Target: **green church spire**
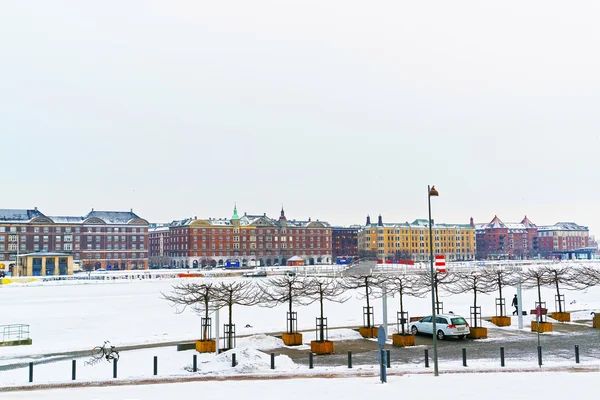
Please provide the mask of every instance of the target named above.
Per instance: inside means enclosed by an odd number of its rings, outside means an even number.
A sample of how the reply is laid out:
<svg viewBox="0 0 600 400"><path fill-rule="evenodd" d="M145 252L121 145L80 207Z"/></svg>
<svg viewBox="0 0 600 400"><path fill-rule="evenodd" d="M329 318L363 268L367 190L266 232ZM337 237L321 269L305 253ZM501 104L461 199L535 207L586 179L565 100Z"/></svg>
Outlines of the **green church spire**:
<svg viewBox="0 0 600 400"><path fill-rule="evenodd" d="M234 203L234 210L232 218L232 220L239 220L240 218L238 214L237 209L236 203Z"/></svg>

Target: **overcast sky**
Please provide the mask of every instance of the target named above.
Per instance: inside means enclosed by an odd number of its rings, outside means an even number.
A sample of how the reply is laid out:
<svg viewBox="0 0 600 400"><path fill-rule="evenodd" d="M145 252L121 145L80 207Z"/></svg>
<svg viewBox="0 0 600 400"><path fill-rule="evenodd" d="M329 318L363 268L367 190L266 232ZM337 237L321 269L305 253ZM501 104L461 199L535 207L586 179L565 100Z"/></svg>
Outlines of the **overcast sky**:
<svg viewBox="0 0 600 400"><path fill-rule="evenodd" d="M476 222L487 222L497 215L506 222L519 222L525 214L538 225L570 220L588 226L600 236L598 152L600 140L600 1L400 1L307 0L131 1L39 1L5 0L0 2L0 133L2 194L0 208L37 208L49 215L81 215L91 210L130 210L151 221L162 222L188 217L230 217L236 201L239 211L277 216L283 203L289 219L318 218L339 226L364 222L365 216L382 214L385 222L403 222L427 217L427 184L435 184L441 195L433 201L433 218L438 222L467 223L472 215Z"/></svg>

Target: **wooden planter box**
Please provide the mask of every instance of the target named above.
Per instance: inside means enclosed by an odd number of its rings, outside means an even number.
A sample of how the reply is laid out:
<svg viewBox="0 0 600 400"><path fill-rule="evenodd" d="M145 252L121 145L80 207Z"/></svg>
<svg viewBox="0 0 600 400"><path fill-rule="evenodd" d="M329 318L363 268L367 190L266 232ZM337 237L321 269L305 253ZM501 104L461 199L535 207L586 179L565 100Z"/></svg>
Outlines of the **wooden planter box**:
<svg viewBox="0 0 600 400"><path fill-rule="evenodd" d="M478 339L487 338L487 328L480 327L474 328L475 327L470 327L470 332L467 336L470 338L474 339Z"/></svg>
<svg viewBox="0 0 600 400"><path fill-rule="evenodd" d="M592 321L592 325L594 329L595 328L600 329L600 313L599 313L595 315Z"/></svg>
<svg viewBox="0 0 600 400"><path fill-rule="evenodd" d="M378 328L373 328L375 327L369 328L365 327L361 327L359 328L359 332L363 338L377 338L378 336Z"/></svg>
<svg viewBox="0 0 600 400"><path fill-rule="evenodd" d="M302 345L303 344L302 339L302 334L298 333L292 334L287 333L283 333L282 335L282 339L285 345L290 346Z"/></svg>
<svg viewBox="0 0 600 400"><path fill-rule="evenodd" d="M334 346L333 341L322 341L324 342L316 341L311 341L311 351L316 354L318 355L331 354L334 352Z"/></svg>
<svg viewBox="0 0 600 400"><path fill-rule="evenodd" d="M511 317L507 316L493 316L492 319L492 323L499 327L510 326L511 324Z"/></svg>
<svg viewBox="0 0 600 400"><path fill-rule="evenodd" d="M531 323L531 331L543 333L544 332L551 332L552 330L552 323L550 322L542 322L540 323L533 321Z"/></svg>
<svg viewBox="0 0 600 400"><path fill-rule="evenodd" d="M196 351L200 353L208 353L215 352L216 350L216 341L212 340L208 340L206 341L196 341Z"/></svg>
<svg viewBox="0 0 600 400"><path fill-rule="evenodd" d="M414 335L410 335L408 334L404 335L400 334L393 334L392 337L393 345L399 347L415 346L415 339Z"/></svg>
<svg viewBox="0 0 600 400"><path fill-rule="evenodd" d="M570 312L552 312L551 314L551 318L552 318L559 322L570 322Z"/></svg>

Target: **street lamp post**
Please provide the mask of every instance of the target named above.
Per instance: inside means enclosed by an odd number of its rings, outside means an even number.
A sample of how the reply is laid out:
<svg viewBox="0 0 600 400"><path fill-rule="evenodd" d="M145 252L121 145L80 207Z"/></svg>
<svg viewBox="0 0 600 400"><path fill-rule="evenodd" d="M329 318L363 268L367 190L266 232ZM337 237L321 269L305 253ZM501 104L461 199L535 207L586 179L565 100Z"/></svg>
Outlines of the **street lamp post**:
<svg viewBox="0 0 600 400"><path fill-rule="evenodd" d="M432 314L433 332L433 354L434 376L438 376L438 365L437 342L436 311L435 296L434 266L433 242L431 208L431 196L439 196L438 192L435 188L435 186L428 187L428 199L429 221L429 236L430 258L431 289Z"/></svg>

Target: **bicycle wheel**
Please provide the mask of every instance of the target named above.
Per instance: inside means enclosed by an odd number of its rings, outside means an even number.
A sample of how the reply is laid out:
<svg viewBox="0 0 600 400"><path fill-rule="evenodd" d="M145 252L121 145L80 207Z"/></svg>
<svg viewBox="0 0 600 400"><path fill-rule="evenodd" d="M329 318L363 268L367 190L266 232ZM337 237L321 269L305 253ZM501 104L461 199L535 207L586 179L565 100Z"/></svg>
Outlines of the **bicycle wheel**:
<svg viewBox="0 0 600 400"><path fill-rule="evenodd" d="M92 349L92 357L96 359L101 359L104 355L104 348L99 346L96 347Z"/></svg>

